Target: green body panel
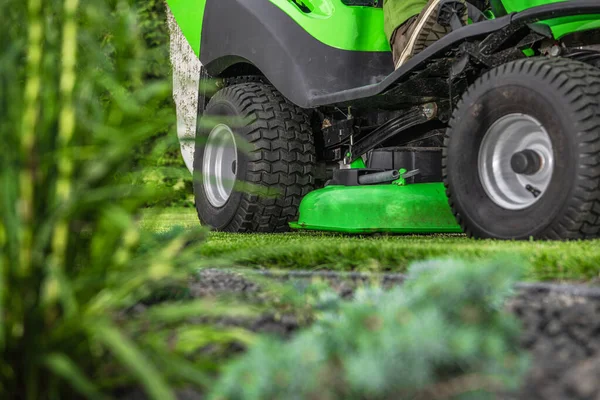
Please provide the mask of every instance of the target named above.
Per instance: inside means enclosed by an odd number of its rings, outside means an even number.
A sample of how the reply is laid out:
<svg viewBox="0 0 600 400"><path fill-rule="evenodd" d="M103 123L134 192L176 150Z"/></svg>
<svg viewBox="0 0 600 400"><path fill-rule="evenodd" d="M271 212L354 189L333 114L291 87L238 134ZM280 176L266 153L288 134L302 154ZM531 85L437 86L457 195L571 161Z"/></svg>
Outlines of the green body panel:
<svg viewBox="0 0 600 400"><path fill-rule="evenodd" d="M583 15L574 17L558 18L544 21L544 24L548 25L552 30L555 38L559 39L563 36L574 32L600 28L600 15ZM565 0L501 0L508 13L519 12L534 7L554 3L565 2Z"/></svg>
<svg viewBox="0 0 600 400"><path fill-rule="evenodd" d="M344 5L340 0L269 0L289 16L313 37L323 43L336 48L346 50L374 52L379 51L389 51L390 47L384 31L383 9L379 8ZM200 56L200 50L202 26L206 1L219 1L217 0L166 0L185 36L196 54ZM573 32L600 28L600 16L576 16L578 17L558 18L544 22L550 26L557 38ZM508 12L518 12L533 7L565 0L502 0ZM298 3L303 4L303 8L299 7Z"/></svg>
<svg viewBox="0 0 600 400"><path fill-rule="evenodd" d="M205 6L207 0L166 0L181 30L197 56L200 56L200 49L202 28Z"/></svg>
<svg viewBox="0 0 600 400"><path fill-rule="evenodd" d="M362 169L366 168L366 166L364 161L362 158L358 158L358 159L352 162L350 166L351 168L356 169Z"/></svg>
<svg viewBox="0 0 600 400"><path fill-rule="evenodd" d="M329 186L312 192L305 196L300 206L298 222L290 224L291 228L300 229L341 232L348 233L373 233L380 232L408 234L413 233L460 233L461 231L449 206L443 183L427 183L402 186L393 184L365 186Z"/></svg>
<svg viewBox="0 0 600 400"><path fill-rule="evenodd" d="M297 0L308 8L311 12L303 12L293 0L269 0L287 14L312 36L323 43L339 49L361 51L390 51L390 47L384 31L383 22L384 22L382 9L372 7L346 6L339 0Z"/></svg>

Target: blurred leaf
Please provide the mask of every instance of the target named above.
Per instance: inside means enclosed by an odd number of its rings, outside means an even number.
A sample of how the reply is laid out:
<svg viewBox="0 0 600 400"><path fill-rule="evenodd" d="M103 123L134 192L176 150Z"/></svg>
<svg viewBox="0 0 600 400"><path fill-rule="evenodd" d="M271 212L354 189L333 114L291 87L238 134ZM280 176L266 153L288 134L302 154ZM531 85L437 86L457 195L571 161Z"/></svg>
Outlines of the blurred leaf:
<svg viewBox="0 0 600 400"><path fill-rule="evenodd" d="M193 317L203 316L232 317L255 317L259 314L257 308L247 305L243 305L231 303L224 303L213 300L202 299L189 302L163 305L156 306L147 311L146 316L152 320L166 322L174 322L184 320Z"/></svg>
<svg viewBox="0 0 600 400"><path fill-rule="evenodd" d="M149 396L156 400L166 400L175 399L175 397L164 380L161 375L131 340L124 336L120 331L106 323L99 323L91 327L92 332L96 340L104 345L137 376L146 390Z"/></svg>
<svg viewBox="0 0 600 400"><path fill-rule="evenodd" d="M203 325L197 322L196 324L176 327L170 330L165 330L154 332L151 331L143 333L143 340L158 349L167 344L165 347L179 354L183 354L190 355L205 347L226 346L234 343L248 346L256 342L256 335L241 328L220 328L207 325Z"/></svg>
<svg viewBox="0 0 600 400"><path fill-rule="evenodd" d="M71 385L74 389L87 398L92 400L108 398L98 392L93 382L92 382L84 375L82 373L75 363L64 354L53 353L45 357L45 363L52 372L61 377Z"/></svg>

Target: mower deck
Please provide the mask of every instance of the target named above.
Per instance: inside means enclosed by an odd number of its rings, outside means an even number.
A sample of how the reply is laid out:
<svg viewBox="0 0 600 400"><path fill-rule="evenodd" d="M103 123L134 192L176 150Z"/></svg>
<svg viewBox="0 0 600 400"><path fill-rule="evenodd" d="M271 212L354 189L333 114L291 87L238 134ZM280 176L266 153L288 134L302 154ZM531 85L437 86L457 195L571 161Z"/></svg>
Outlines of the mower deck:
<svg viewBox="0 0 600 400"><path fill-rule="evenodd" d="M356 186L328 186L310 193L303 199L300 208L298 221L290 224L293 229L328 231L359 234L374 233L421 234L430 233L462 233L450 208L443 183L423 183L403 186L392 184Z"/></svg>

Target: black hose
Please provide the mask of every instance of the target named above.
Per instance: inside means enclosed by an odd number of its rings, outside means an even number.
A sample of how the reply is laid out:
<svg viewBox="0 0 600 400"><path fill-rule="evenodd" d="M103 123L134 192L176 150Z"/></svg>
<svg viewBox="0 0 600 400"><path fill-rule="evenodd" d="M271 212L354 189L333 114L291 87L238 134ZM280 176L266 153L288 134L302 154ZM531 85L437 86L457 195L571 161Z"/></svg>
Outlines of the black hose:
<svg viewBox="0 0 600 400"><path fill-rule="evenodd" d="M386 171L369 174L359 176L358 180L359 184L363 185L376 184L391 182L395 180L399 179L399 170L389 170L391 171Z"/></svg>

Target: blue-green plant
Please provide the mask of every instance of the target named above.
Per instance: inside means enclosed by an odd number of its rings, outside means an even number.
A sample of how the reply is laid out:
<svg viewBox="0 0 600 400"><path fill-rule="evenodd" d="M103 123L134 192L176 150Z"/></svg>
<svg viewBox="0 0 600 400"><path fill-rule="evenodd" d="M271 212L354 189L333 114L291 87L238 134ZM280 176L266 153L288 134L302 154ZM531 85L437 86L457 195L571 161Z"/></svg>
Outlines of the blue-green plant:
<svg viewBox="0 0 600 400"><path fill-rule="evenodd" d="M389 291L374 287L359 289L351 301L341 301L333 307L330 300L328 309L313 326L288 342L264 337L245 355L228 366L211 394L210 399L246 400L281 399L484 399L517 387L528 366L528 359L519 346L519 325L515 317L504 311L504 303L511 294L514 283L522 277L522 263L503 260L475 264L447 260L418 263L410 268L408 281L402 287Z"/></svg>

